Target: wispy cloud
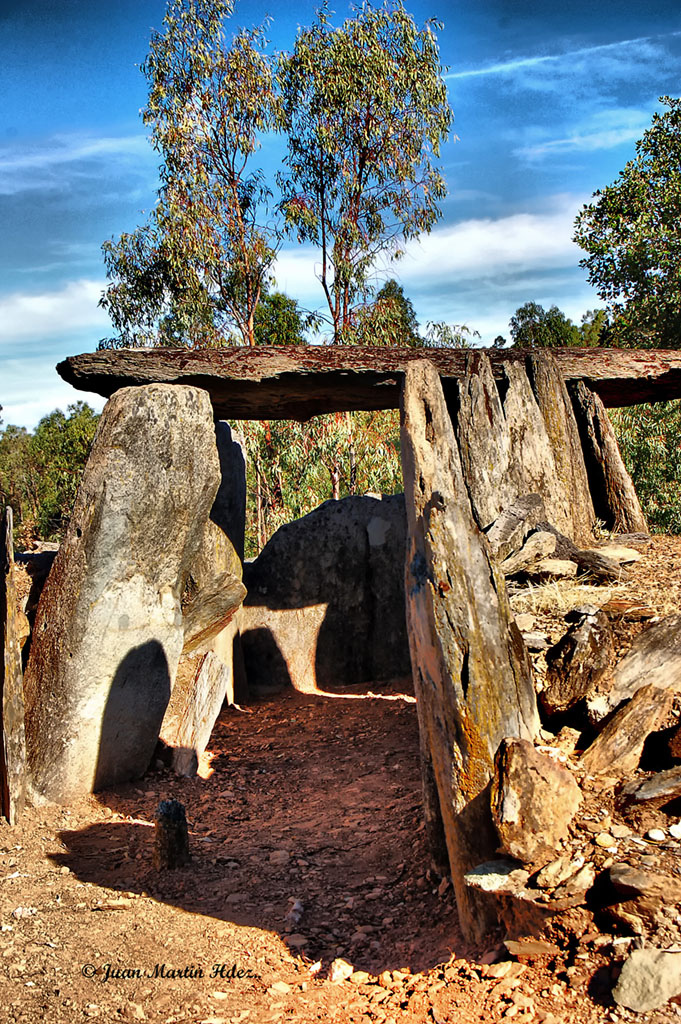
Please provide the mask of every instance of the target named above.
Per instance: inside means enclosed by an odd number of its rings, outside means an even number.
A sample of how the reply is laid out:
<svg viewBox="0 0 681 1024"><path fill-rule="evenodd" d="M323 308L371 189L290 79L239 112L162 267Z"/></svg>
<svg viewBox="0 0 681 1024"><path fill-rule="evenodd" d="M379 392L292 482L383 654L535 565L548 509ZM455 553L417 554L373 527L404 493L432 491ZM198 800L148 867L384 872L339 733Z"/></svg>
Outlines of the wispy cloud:
<svg viewBox="0 0 681 1024"><path fill-rule="evenodd" d="M457 80L475 78L491 75L512 75L534 69L561 64L567 61L573 62L577 59L585 57L610 56L622 49L636 47L640 53L642 47L663 38L659 36L645 36L589 47L584 47L562 53L513 58L480 67L446 74L445 78L449 80ZM665 39L681 35L681 32L671 32Z"/></svg>
<svg viewBox="0 0 681 1024"><path fill-rule="evenodd" d="M95 138L78 135L56 135L32 145L5 145L0 148L0 194L11 195L38 188L57 187L63 183L63 174L65 166L69 165L75 169L79 167L86 173L89 167L91 175L105 162L108 166L113 159L128 165L132 164L147 165L155 158L146 138L143 134Z"/></svg>
<svg viewBox="0 0 681 1024"><path fill-rule="evenodd" d="M610 149L620 145L633 142L640 138L649 125L654 107L654 103L649 110L634 108L619 108L595 112L587 119L578 123L568 134L558 138L547 138L514 150L516 156L532 161L559 154L578 151L587 152Z"/></svg>
<svg viewBox="0 0 681 1024"><path fill-rule="evenodd" d="M93 333L93 346L99 333L106 329L109 323L106 313L97 306L105 282L89 279L82 279L70 282L60 289L38 293L17 292L0 298L0 350L4 356L10 356L13 343L23 344L29 341L40 342L50 337L66 335L84 329L91 329Z"/></svg>

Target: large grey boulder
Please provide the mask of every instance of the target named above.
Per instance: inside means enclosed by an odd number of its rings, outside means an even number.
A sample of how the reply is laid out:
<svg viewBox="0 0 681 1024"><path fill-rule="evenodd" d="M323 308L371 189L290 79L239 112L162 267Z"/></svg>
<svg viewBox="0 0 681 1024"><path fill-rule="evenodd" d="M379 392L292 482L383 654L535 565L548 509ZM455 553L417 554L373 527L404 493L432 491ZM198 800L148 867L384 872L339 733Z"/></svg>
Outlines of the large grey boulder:
<svg viewBox="0 0 681 1024"><path fill-rule="evenodd" d="M248 592L239 619L248 683L253 688L293 686L300 691L393 678L411 673L405 621L403 569L405 545L404 495L389 496L355 496L336 501L328 501L303 518L279 528L255 561L245 566L244 582Z"/></svg>
<svg viewBox="0 0 681 1024"><path fill-rule="evenodd" d="M539 725L529 658L511 612L504 580L475 521L440 380L433 365L424 360L407 368L404 384L401 433L408 529L406 568L407 616L415 692L419 707L419 726L425 732L438 794L460 921L465 937L479 940L498 924L491 901L466 886L463 875L481 862L494 858L498 842L490 814L489 789L495 752L505 735L531 739Z"/></svg>
<svg viewBox="0 0 681 1024"><path fill-rule="evenodd" d="M27 747L34 797L65 803L84 794L143 774L154 751L184 641L181 600L188 574L197 557L220 478L211 405L206 392L189 386L152 385L119 390L105 406L68 529L47 581L37 612L25 681Z"/></svg>

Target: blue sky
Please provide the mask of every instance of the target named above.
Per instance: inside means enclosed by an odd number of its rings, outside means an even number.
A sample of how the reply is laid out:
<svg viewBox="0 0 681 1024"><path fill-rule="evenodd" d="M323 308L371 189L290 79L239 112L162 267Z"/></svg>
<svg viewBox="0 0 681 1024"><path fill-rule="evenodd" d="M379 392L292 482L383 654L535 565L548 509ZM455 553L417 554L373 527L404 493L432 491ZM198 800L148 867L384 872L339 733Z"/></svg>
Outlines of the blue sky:
<svg viewBox="0 0 681 1024"><path fill-rule="evenodd" d="M438 226L385 272L401 281L423 327L430 319L465 324L481 332L483 344L508 331L509 316L524 302L556 303L575 320L599 303L579 265L580 251L571 241L573 217L595 190L613 181L633 152L662 94L680 95L681 11L677 0L556 4L531 0L478 0L473 4L422 1L405 4L419 23L432 16L445 23L439 39L458 139L445 145L441 162L450 191ZM148 144L139 114L147 93L139 67L147 51L151 27L160 28L166 4L159 0L1 0L0 23L0 399L3 421L32 427L44 413L86 396L61 383L53 368L66 355L92 350L111 329L97 303L105 282L100 243L140 224L155 198L158 160ZM316 4L242 0L226 29L260 24L268 14L273 47L291 47L297 27L311 22ZM281 252L276 283L308 308L322 307L322 294L314 275L315 255L288 243ZM266 173L275 173L278 150L261 153ZM349 7L336 3L338 21Z"/></svg>

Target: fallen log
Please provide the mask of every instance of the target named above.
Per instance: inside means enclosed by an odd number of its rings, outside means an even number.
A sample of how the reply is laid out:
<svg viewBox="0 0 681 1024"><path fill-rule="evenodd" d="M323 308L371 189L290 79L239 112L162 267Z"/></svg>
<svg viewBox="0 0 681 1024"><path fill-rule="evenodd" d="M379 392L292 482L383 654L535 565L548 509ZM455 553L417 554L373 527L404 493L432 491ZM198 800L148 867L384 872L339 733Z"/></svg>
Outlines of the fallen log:
<svg viewBox="0 0 681 1024"><path fill-rule="evenodd" d="M351 410L397 408L404 369L413 361L428 358L443 378L459 378L465 375L469 352L459 349L391 348L343 346L275 346L254 348L230 347L219 349L170 349L166 348L103 350L70 357L56 366L59 374L76 388L109 397L121 387L157 383L181 383L207 389L218 417L254 419L279 418L306 419L318 413ZM681 397L681 350L577 349L553 349L553 354L565 381L583 380L588 388L598 394L606 406L621 406ZM486 350L496 377L501 380L506 363L525 363L528 350Z"/></svg>

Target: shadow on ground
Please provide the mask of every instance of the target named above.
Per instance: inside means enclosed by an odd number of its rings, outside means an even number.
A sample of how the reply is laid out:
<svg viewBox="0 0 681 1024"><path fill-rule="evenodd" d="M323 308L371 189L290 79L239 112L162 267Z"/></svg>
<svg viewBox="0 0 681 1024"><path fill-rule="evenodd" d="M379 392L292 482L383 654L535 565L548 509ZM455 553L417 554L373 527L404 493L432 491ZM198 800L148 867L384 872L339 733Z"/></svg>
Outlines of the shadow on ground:
<svg viewBox="0 0 681 1024"><path fill-rule="evenodd" d="M374 972L409 967L418 972L449 959L452 951L463 950L451 889L438 891L440 879L429 872L421 821L418 734L415 706L403 679L374 693L348 688L342 693L305 695L290 691L240 710L224 708L213 734L200 776L189 780L159 769L138 783L97 794L108 818L84 829L59 833L67 852L52 856L80 879L123 892L143 893L189 912L281 934L294 954L301 953L312 961L346 957L358 967ZM151 868L154 813L160 799L178 798L187 809L192 860L188 867L159 875Z"/></svg>

